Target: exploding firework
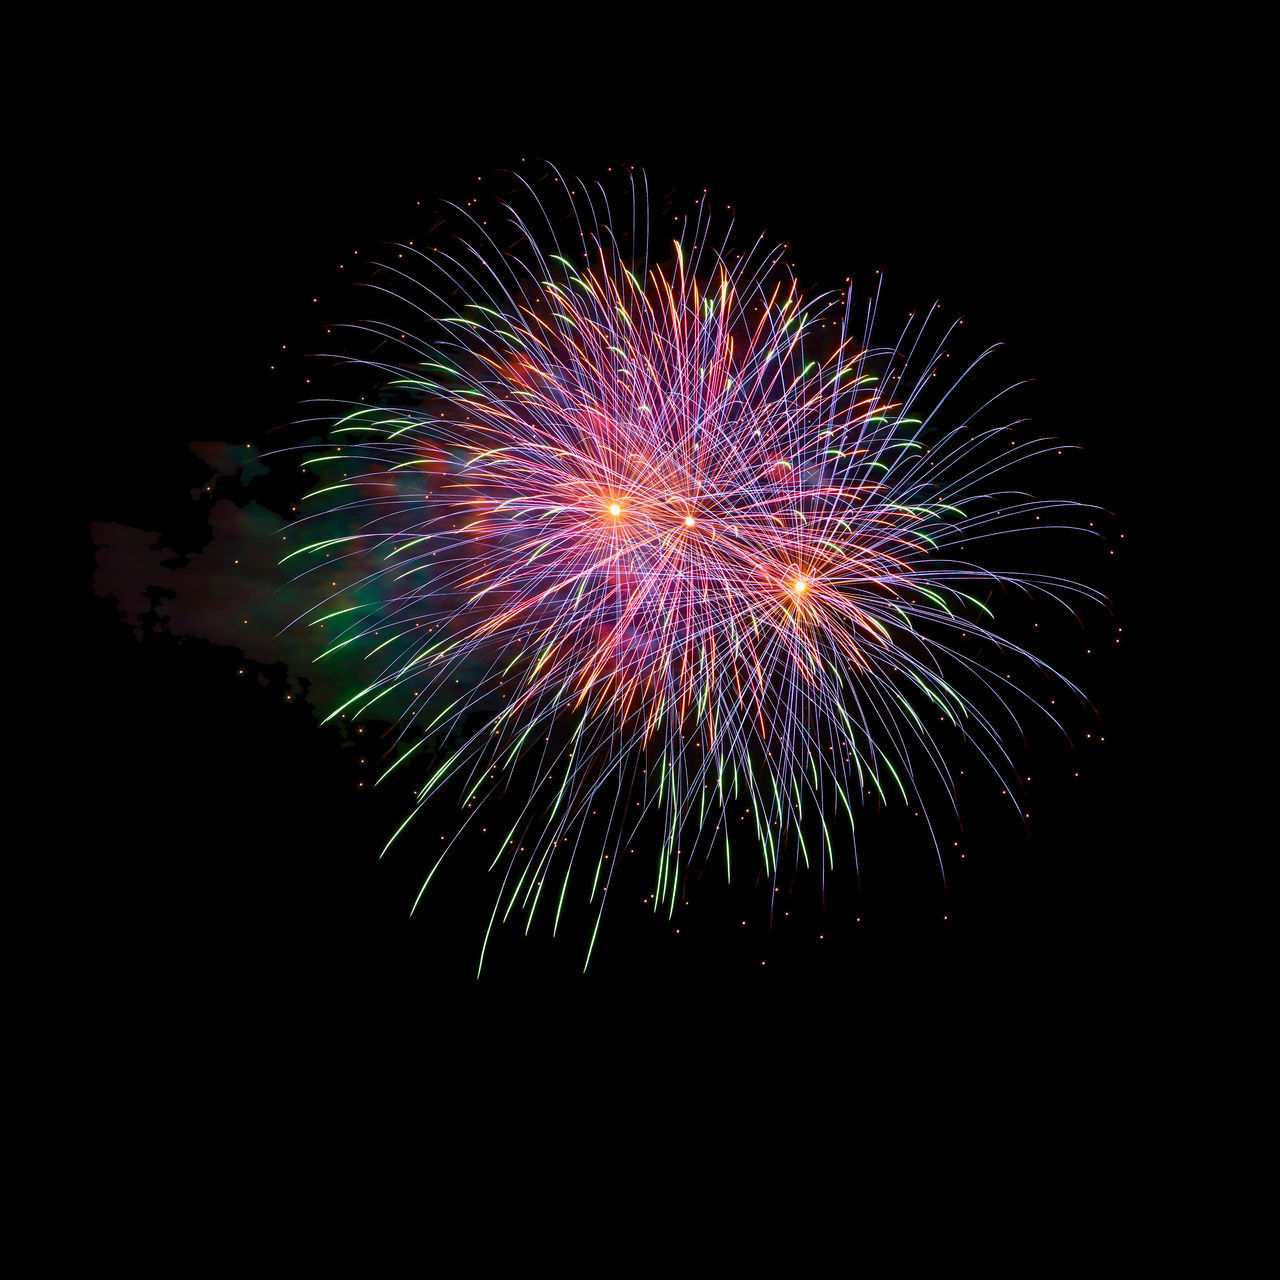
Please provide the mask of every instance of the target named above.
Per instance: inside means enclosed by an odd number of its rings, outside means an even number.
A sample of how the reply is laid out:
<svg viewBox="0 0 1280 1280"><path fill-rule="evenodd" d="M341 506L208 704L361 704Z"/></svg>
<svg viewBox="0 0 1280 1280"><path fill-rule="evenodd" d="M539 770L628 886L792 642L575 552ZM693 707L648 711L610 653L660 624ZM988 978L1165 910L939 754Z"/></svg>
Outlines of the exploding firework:
<svg viewBox="0 0 1280 1280"><path fill-rule="evenodd" d="M449 788L463 819L424 877L423 893L444 858L468 854L484 830L499 886L479 962L497 920L546 913L556 931L573 884L592 904L588 965L611 882L645 822L658 831L653 908L674 912L684 872L713 862L738 875L726 808L750 815L752 870L762 868L776 894L780 872L856 860L857 808L869 798L918 804L939 847L920 789L927 778L956 795L952 768L933 726L950 723L1001 780L1014 770L1004 743L1029 707L1053 717L1004 670L1015 661L1075 688L1035 656L992 630L991 597L1010 588L1050 597L1066 607L1097 593L1048 574L999 572L967 556L997 538L1060 518L1078 504L1040 500L1006 487L1005 472L1057 444L1035 439L1011 448L998 394L955 419L956 388L991 352L979 353L955 379L938 379L955 326L913 314L890 345L873 340L879 291L860 301L853 288L805 299L781 252L714 238L705 199L671 241L650 234L644 176L632 173L617 217L604 190L553 177L561 218L524 182L493 225L459 208L466 230L445 249L396 245L377 287L417 322L366 321L385 403L345 405L311 469L323 478L299 524L308 535L284 562L325 576L314 609L298 621L325 627L324 655L360 653L369 677L329 718L379 712L401 725L386 771L420 770L416 803L386 845L400 839L427 805Z"/></svg>

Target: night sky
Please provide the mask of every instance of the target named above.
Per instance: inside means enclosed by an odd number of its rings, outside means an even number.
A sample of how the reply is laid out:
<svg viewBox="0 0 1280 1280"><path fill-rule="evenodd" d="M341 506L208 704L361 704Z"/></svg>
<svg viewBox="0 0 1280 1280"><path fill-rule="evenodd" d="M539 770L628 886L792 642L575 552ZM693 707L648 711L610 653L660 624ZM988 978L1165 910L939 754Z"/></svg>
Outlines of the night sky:
<svg viewBox="0 0 1280 1280"><path fill-rule="evenodd" d="M702 130L636 110L618 118L494 89L484 110L434 101L421 117L295 86L181 107L183 146L143 145L141 168L156 170L132 217L130 301L117 315L128 350L113 372L113 400L129 406L118 429L95 436L84 561L90 785L84 805L99 849L80 892L119 904L116 949L144 1008L196 1004L216 1026L254 1035L294 1018L374 1006L411 1020L442 1000L490 999L481 989L518 990L530 999L757 995L767 1003L805 1001L837 1021L870 1004L981 1003L1012 1018L1098 1004L1126 950L1115 889L1147 857L1132 768L1147 750L1136 699L1142 641L1133 588L1133 510L1147 446L1125 390L1135 298L1122 264L1141 227L1129 209L1125 137L1072 105L1062 81L1024 71L996 83L937 85L928 99L881 115L856 91L809 105L800 123L747 103L701 115ZM862 877L838 865L821 910L812 876L785 887L771 931L766 888L708 867L672 924L648 911L652 859L622 877L589 975L581 977L582 935L499 931L478 989L474 966L494 890L480 865L448 864L413 920L407 916L427 855L410 841L380 864L376 855L404 807L404 790L372 791L367 745L318 724L315 678L293 651L243 648L214 616L243 601L210 566L286 513L305 485L282 463L242 470L247 458L290 438L301 401L339 375L307 354L324 346L325 325L360 317L362 260L392 239L428 239L441 199L464 200L539 156L587 179L628 164L647 170L654 205L684 209L704 189L734 209L740 237L784 240L809 290L885 271L884 331L908 310L942 299L944 315L964 314L970 342L1006 341L989 383L1036 379L1017 401L1039 431L1084 447L1034 474L1036 492L1098 503L1103 540L1059 543L1051 564L1109 593L1115 609L1087 611L1084 631L1049 613L1039 649L1087 691L1095 708L1069 714L1070 747L1041 725L1014 751L1031 815L1028 835L976 758L965 762L964 832L942 821L949 871L945 888L923 829L901 808L859 814ZM426 844L454 820L443 811L418 821Z"/></svg>

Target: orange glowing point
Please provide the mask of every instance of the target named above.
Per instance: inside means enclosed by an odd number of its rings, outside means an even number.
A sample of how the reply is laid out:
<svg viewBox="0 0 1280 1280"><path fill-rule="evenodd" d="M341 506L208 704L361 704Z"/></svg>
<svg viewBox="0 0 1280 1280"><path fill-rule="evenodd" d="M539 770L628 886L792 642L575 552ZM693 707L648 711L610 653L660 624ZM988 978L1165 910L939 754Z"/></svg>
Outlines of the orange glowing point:
<svg viewBox="0 0 1280 1280"><path fill-rule="evenodd" d="M694 527L695 523L694 517L691 514L685 517L684 523L686 528L690 528Z"/></svg>
<svg viewBox="0 0 1280 1280"><path fill-rule="evenodd" d="M616 517L621 514L621 509L620 505L615 503L611 505L609 509L611 514Z"/></svg>
<svg viewBox="0 0 1280 1280"><path fill-rule="evenodd" d="M807 584L805 579L801 578L797 578L794 583L794 590L799 594L803 594L807 589Z"/></svg>

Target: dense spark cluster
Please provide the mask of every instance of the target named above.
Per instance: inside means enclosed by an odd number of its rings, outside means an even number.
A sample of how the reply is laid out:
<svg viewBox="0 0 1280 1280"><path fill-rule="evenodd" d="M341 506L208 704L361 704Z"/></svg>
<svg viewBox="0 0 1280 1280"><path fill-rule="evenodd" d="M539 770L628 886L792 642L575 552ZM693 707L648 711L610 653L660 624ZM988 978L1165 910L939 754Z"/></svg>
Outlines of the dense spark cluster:
<svg viewBox="0 0 1280 1280"><path fill-rule="evenodd" d="M347 406L312 469L338 473L309 496L313 510L348 519L351 532L312 540L285 559L325 575L325 595L305 620L327 626L328 652L360 650L371 665L366 686L331 713L353 717L394 706L404 734L386 772L416 763L423 775L415 806L389 844L447 787L464 819L428 873L485 824L500 885L491 922L544 909L556 929L575 877L594 905L588 963L613 873L644 822L659 831L653 909L674 910L685 869L714 859L735 875L727 808L748 815L774 893L780 870L856 859L855 814L863 800L897 797L925 808L919 787L931 776L954 798L952 768L933 732L945 720L1003 777L1013 769L1002 742L1034 699L974 656L975 642L1001 663L1048 671L1035 656L990 630L992 596L1010 587L1069 602L1095 593L1054 576L990 570L965 553L1076 504L1042 501L1003 487L1006 470L1053 445L1035 439L1011 448L996 396L947 426L955 391L989 349L952 380L937 379L953 329L913 315L891 346L872 342L878 300L847 290L805 300L781 252L714 241L705 200L672 242L651 238L640 174L616 219L604 191L555 176L566 236L532 190L504 206L506 246L464 209L468 230L446 250L397 246L378 287L420 318L417 333L387 321L361 325L395 356L367 361L387 375L387 404ZM529 779L514 797L509 778Z"/></svg>

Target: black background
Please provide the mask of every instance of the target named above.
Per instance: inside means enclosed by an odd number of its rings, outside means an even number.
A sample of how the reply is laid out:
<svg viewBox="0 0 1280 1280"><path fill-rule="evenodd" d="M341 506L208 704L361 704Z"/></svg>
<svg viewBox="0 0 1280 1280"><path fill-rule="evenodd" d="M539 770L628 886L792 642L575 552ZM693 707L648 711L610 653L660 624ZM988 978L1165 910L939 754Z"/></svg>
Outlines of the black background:
<svg viewBox="0 0 1280 1280"><path fill-rule="evenodd" d="M1155 859L1147 814L1151 743L1143 708L1147 643L1134 557L1143 556L1143 457L1151 447L1133 377L1146 325L1143 268L1156 203L1148 125L1104 57L1084 51L1049 66L1043 52L976 71L854 77L837 67L772 86L743 75L731 94L686 84L678 100L594 82L547 88L542 73L423 70L420 92L380 98L375 74L355 86L322 62L282 77L271 56L190 88L171 78L131 106L110 189L122 215L120 254L94 257L121 346L109 395L129 407L121 434L91 441L89 519L161 529L176 554L200 550L205 516L188 492L206 473L185 447L190 439L260 440L296 414L321 320L345 319L334 264L390 240L422 238L440 199L468 199L478 179L541 157L587 179L626 164L646 168L655 198L687 203L705 187L734 208L740 231L788 242L802 282L822 286L887 270L886 318L934 301L966 316L973 342L1005 340L1001 376L1038 380L1023 403L1039 428L1085 448L1038 488L1104 506L1106 542L1079 550L1076 575L1107 590L1115 605L1054 651L1098 709L1074 718L1072 750L1041 729L1018 760L1033 777L1031 834L979 787L967 800L963 861L949 860L945 887L919 827L888 817L868 820L861 884L842 870L821 913L810 881L791 888L788 917L769 930L765 890L701 881L673 927L643 909L649 860L611 910L591 972L581 978L582 940L501 933L479 985L473 967L492 897L483 875L460 867L408 918L422 863L407 852L375 861L399 798L360 792L350 755L282 690L234 681L239 654L158 634L138 640L92 592L92 543L85 537L86 703L92 776L79 804L88 859L75 893L95 910L122 997L148 1019L191 1018L222 1040L281 1040L295 1024L319 1017L337 1028L366 1011L426 1028L443 1002L482 1023L497 991L600 1016L619 1007L716 1006L745 997L768 1019L802 1007L831 1027L853 1026L869 1007L983 1009L1011 1027L1110 1021L1138 978L1145 909L1134 894Z"/></svg>

